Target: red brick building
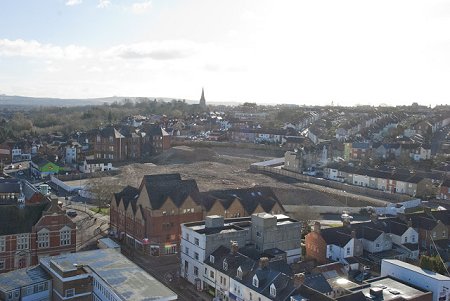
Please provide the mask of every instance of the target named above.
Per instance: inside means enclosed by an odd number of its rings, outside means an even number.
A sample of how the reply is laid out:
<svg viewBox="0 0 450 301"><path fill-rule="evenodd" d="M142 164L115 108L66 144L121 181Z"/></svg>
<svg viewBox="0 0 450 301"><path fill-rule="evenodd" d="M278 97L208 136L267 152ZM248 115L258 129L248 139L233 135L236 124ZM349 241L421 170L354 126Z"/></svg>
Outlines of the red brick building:
<svg viewBox="0 0 450 301"><path fill-rule="evenodd" d="M200 194L195 180L182 180L180 174L167 174L163 175L145 175L139 189L128 186L121 192L116 194L111 204L110 217L111 228L116 237L124 241L129 245L143 250L154 255L178 253L181 231L180 224L203 219L203 214L200 202Z"/></svg>
<svg viewBox="0 0 450 301"><path fill-rule="evenodd" d="M327 254L327 244L326 242L320 233L321 229L320 223L316 222L312 231L305 236L305 240L306 256L307 259L315 259L318 264L323 264L328 263Z"/></svg>
<svg viewBox="0 0 450 301"><path fill-rule="evenodd" d="M44 201L34 204L22 204L18 203L14 204L0 205L0 273L1 273L38 264L38 259L43 256L65 254L63 253L75 252L76 246L76 226L58 205L56 199L52 201L45 199Z"/></svg>
<svg viewBox="0 0 450 301"><path fill-rule="evenodd" d="M97 159L107 159L113 161L120 161L132 159L139 159L161 153L170 148L170 135L158 125L149 124L140 129L129 127L123 127L117 130L114 126L109 126L102 129L93 131L88 134L92 147L93 156Z"/></svg>

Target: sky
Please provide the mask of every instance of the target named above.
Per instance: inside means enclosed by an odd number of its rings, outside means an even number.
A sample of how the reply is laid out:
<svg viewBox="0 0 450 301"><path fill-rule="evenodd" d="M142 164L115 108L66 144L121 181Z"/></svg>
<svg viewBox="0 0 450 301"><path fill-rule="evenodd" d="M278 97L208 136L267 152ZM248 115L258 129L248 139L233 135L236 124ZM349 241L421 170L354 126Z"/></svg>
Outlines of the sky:
<svg viewBox="0 0 450 301"><path fill-rule="evenodd" d="M207 102L236 102L285 103L303 105L384 105L406 105L416 102L426 105L450 104L450 1L380 0L376 1L354 0L291 0L153 0L149 1L135 0L0 0L0 94L42 97L75 98L90 98L116 96L163 97L197 100L204 86Z"/></svg>

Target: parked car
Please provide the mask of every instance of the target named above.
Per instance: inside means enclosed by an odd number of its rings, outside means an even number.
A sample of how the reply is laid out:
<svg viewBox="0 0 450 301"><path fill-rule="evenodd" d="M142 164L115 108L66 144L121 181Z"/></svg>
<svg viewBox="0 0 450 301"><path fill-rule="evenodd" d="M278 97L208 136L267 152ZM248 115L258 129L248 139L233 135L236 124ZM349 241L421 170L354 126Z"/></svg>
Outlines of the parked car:
<svg viewBox="0 0 450 301"><path fill-rule="evenodd" d="M72 210L68 211L67 210L67 215L70 217L76 217L77 216L77 212Z"/></svg>

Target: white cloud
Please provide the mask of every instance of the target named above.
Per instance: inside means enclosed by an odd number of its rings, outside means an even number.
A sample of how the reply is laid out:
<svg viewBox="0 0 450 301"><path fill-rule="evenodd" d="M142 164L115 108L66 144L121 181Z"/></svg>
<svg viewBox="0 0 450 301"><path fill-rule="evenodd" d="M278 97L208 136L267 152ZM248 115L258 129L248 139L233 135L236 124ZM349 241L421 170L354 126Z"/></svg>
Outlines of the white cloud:
<svg viewBox="0 0 450 301"><path fill-rule="evenodd" d="M73 6L78 5L82 3L82 0L69 0L64 4L67 6Z"/></svg>
<svg viewBox="0 0 450 301"><path fill-rule="evenodd" d="M157 41L118 45L111 48L104 52L104 56L108 58L137 59L150 58L156 60L169 60L185 58L192 56L199 50L199 45L190 41L182 40L167 40L165 41Z"/></svg>
<svg viewBox="0 0 450 301"><path fill-rule="evenodd" d="M151 9L152 5L151 1L147 1L145 2L141 2L133 3L131 7L131 11L136 14L142 14L146 12Z"/></svg>
<svg viewBox="0 0 450 301"><path fill-rule="evenodd" d="M97 6L99 8L107 8L111 3L111 1L109 0L99 0L99 2Z"/></svg>
<svg viewBox="0 0 450 301"><path fill-rule="evenodd" d="M64 59L73 60L92 57L92 52L88 48L74 45L70 45L65 47L56 46L51 44L42 44L34 40L28 41L20 39L14 40L0 39L0 56L13 57L45 58L48 59Z"/></svg>

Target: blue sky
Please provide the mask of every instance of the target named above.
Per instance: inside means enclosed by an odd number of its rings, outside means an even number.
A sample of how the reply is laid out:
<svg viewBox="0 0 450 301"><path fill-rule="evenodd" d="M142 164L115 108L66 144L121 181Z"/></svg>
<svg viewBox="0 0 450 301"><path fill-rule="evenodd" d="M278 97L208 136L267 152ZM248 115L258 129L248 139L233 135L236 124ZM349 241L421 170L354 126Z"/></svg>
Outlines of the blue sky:
<svg viewBox="0 0 450 301"><path fill-rule="evenodd" d="M130 96L172 97L198 100L202 85L208 101L248 101L276 103L319 104L404 104L417 102L429 105L450 103L450 30L450 5L449 1L382 0L378 1L346 0L289 1L243 0L166 0L162 1L122 0L1 0L0 5L0 94L48 97L77 98L102 97L115 95Z"/></svg>

